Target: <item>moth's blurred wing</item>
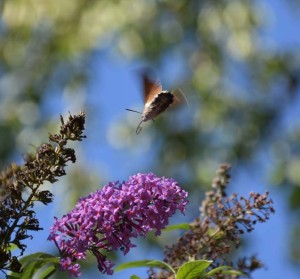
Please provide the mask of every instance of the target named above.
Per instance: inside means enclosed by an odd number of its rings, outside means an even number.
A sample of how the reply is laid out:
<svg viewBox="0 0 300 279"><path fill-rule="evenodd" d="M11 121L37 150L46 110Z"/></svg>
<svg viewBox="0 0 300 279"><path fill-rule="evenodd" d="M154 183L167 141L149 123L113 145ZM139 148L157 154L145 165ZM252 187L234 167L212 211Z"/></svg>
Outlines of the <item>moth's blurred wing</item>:
<svg viewBox="0 0 300 279"><path fill-rule="evenodd" d="M159 81L155 81L151 79L145 74L143 75L144 91L144 100L145 104L151 102L154 98L155 96L161 92L162 92L162 87Z"/></svg>
<svg viewBox="0 0 300 279"><path fill-rule="evenodd" d="M173 90L172 93L174 96L174 100L172 104L172 106L176 106L184 104L188 107L189 107L189 103L187 98L183 92L180 88L177 88Z"/></svg>

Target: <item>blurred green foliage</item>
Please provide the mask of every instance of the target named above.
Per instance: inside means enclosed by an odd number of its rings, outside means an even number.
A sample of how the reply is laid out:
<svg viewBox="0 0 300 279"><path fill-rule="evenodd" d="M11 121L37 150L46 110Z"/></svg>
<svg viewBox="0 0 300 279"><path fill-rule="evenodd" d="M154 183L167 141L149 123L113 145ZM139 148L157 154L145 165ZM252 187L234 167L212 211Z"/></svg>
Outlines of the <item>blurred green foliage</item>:
<svg viewBox="0 0 300 279"><path fill-rule="evenodd" d="M191 191L205 185L209 185L215 169L220 162L227 161L234 165L257 165L257 157L263 150L271 184L282 186L282 191L290 192L290 205L293 210L299 210L300 204L299 148L300 132L299 118L294 120L298 123L283 131L282 116L296 100L299 93L300 65L296 50L271 47L262 34L272 12L271 8L259 1L219 0L183 0L179 1L167 0L117 0L61 1L42 0L2 0L0 44L0 165L6 165L20 148L20 136L24 141L24 135L35 135L38 142L45 134L51 122L43 113L43 103L50 88L61 90L84 84L86 79L85 57L91 50L108 47L113 48L129 60L141 58L157 69L163 69L166 57L170 60L170 67L179 67L173 62L180 58L182 76L174 86L182 87L190 102L188 113L170 113L171 117L162 117L149 129L157 143L153 150L156 163L153 170L160 174L180 177ZM129 123L120 123L113 128L122 141L123 125L134 131ZM125 135L132 137L137 136L132 132Z"/></svg>

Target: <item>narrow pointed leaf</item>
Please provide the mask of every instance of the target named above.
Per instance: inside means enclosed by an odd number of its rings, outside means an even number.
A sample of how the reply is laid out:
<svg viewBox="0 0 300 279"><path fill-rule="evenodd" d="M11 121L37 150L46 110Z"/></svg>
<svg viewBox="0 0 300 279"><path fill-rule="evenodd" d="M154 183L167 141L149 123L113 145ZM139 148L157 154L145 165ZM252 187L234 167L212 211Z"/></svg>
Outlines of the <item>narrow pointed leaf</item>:
<svg viewBox="0 0 300 279"><path fill-rule="evenodd" d="M164 262L156 260L142 260L140 261L135 261L129 262L122 264L117 267L116 267L115 271L120 271L124 269L130 268L143 267L149 267L165 269L170 270L175 274L175 272L172 267Z"/></svg>
<svg viewBox="0 0 300 279"><path fill-rule="evenodd" d="M32 261L41 260L45 260L53 262L58 263L59 261L58 257L53 256L53 255L41 252L36 252L38 253L31 254L27 256L22 257L20 260L20 261L23 265L23 266L27 264L25 263L30 263Z"/></svg>
<svg viewBox="0 0 300 279"><path fill-rule="evenodd" d="M28 263L33 260L37 258L43 257L41 256L45 254L41 252L38 252L36 253L25 256L20 259L20 261L23 265L23 266L27 263Z"/></svg>
<svg viewBox="0 0 300 279"><path fill-rule="evenodd" d="M181 224L177 224L168 226L164 229L162 230L165 232L171 231L174 230L179 230L183 229L184 230L188 230L190 227L191 226L187 223L179 223Z"/></svg>

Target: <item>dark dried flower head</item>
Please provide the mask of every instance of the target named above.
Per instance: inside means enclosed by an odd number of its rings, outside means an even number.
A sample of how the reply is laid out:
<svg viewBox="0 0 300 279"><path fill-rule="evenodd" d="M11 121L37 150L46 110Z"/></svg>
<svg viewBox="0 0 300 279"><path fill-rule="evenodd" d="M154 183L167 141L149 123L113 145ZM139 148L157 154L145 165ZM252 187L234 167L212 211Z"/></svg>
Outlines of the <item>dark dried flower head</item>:
<svg viewBox="0 0 300 279"><path fill-rule="evenodd" d="M12 256L10 248L12 244L16 245L20 250L20 256L25 250L26 246L23 242L24 239L33 237L28 232L41 230L38 220L35 217L35 212L33 209L35 202L40 202L47 205L53 201L53 194L49 191L40 191L39 187L47 181L53 183L57 181L59 177L65 175L65 168L68 162L75 162L76 159L74 150L65 146L69 140L80 140L84 137L82 134L84 129L85 115L83 112L78 115L70 116L66 124L61 116L61 121L62 125L59 134L49 136L50 142L41 145L37 149L35 154L27 154L25 158L25 162L23 166L13 164L0 174L0 223L0 271L9 271L20 272L20 264L17 257Z"/></svg>
<svg viewBox="0 0 300 279"><path fill-rule="evenodd" d="M271 213L275 213L272 204L272 200L268 198L268 193L261 194L257 193L250 193L249 198L240 197L235 193L227 198L226 191L230 177L229 171L231 167L227 164L222 164L217 172L217 176L213 179L212 186L212 190L208 191L200 209L201 212L200 217L195 219L190 225L190 229L180 238L176 244L165 248L165 261L175 269L191 259L202 259L215 260L211 267L213 268L222 265L229 265L239 270L248 275L256 269L261 267L262 263L253 256L250 260L246 258L241 259L235 264L226 259L226 255L239 246L240 242L240 235L246 232L251 232L254 228L257 222L263 222L267 221ZM171 275L167 272L157 273L151 269L149 273L149 278L154 279L164 279ZM230 275L217 275L213 278L238 278Z"/></svg>
<svg viewBox="0 0 300 279"><path fill-rule="evenodd" d="M86 252L89 251L97 258L99 271L103 273L112 274L112 268L113 264L103 255L104 251L109 252L113 250L120 250L125 254L134 246L130 239L140 236L145 236L147 232L154 230L157 235L168 225L168 219L179 209L183 214L187 201L187 193L178 186L177 182L169 178L160 178L151 173L146 174L139 174L131 176L128 181L121 183L117 182L109 183L101 189L80 200L73 210L60 219L56 219L54 224L50 230L49 240L53 241L57 246L60 252L61 258L61 269L69 271L70 275L79 277L80 273L77 260L86 258Z"/></svg>

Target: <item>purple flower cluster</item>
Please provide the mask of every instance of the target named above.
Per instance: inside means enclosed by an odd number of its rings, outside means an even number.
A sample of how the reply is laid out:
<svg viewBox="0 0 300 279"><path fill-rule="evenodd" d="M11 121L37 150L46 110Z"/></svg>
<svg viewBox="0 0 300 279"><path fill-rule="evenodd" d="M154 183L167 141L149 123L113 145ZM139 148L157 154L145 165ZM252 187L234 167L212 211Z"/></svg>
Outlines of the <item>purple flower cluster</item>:
<svg viewBox="0 0 300 279"><path fill-rule="evenodd" d="M87 251L90 251L96 258L98 262L98 268L100 272L109 274L113 273L112 267L113 263L104 256L103 252L107 253L113 250L120 250L125 254L134 246L129 239L141 236L145 236L148 231L155 230L155 235L159 235L162 229L168 225L168 220L175 212L178 208L183 214L187 201L187 192L181 189L175 180L168 178L160 178L152 173L147 174L139 174L131 176L128 181L121 183L118 182L106 184L102 189L90 194L87 198L81 198L78 203L71 212L63 216L60 220L56 218L54 223L50 230L49 240L54 242L58 248L61 256L60 265L62 270L67 270L69 274L75 277L80 276L80 267L76 260L85 259Z"/></svg>

